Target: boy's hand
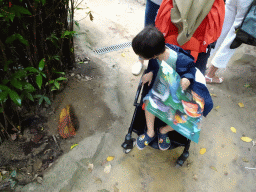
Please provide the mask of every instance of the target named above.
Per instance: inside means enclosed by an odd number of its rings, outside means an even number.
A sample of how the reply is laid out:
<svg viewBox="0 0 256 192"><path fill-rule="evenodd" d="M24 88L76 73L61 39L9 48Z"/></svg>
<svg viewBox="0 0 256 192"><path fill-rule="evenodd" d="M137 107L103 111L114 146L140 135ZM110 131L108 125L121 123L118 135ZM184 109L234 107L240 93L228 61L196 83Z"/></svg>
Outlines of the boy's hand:
<svg viewBox="0 0 256 192"><path fill-rule="evenodd" d="M185 78L182 78L180 82L181 87L183 91L187 89L189 87L190 83L189 79Z"/></svg>
<svg viewBox="0 0 256 192"><path fill-rule="evenodd" d="M149 87L153 78L153 74L154 73L150 72L145 74L142 76L142 83L143 85L148 82L148 85Z"/></svg>

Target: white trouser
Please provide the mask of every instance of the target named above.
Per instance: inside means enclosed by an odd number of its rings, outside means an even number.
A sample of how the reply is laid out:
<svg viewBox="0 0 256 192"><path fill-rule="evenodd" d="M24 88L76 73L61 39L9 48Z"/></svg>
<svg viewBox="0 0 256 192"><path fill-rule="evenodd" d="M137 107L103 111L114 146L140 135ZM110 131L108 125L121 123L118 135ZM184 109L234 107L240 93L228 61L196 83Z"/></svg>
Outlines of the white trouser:
<svg viewBox="0 0 256 192"><path fill-rule="evenodd" d="M220 36L217 41L215 49L214 48L211 52L211 56L212 55L216 52L216 54L212 60L212 63L215 67L220 68L225 68L227 65L230 59L233 55L235 51L235 49L230 49L231 44L235 38L236 34L235 33L236 28L240 26L246 13L247 13L249 7L253 0L228 0L226 1L225 10L225 17L222 31Z"/></svg>

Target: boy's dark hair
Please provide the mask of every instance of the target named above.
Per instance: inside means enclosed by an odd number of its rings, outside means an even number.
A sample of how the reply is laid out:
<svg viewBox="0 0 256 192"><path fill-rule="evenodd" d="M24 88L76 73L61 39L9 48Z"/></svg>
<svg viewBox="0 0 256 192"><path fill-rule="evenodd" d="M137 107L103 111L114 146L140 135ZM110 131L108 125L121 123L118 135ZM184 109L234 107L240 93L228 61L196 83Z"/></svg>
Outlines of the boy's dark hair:
<svg viewBox="0 0 256 192"><path fill-rule="evenodd" d="M135 53L140 56L146 59L150 59L164 52L165 50L165 40L163 34L155 27L151 25L146 27L140 32L140 33L136 35L134 39L132 41L132 46Z"/></svg>

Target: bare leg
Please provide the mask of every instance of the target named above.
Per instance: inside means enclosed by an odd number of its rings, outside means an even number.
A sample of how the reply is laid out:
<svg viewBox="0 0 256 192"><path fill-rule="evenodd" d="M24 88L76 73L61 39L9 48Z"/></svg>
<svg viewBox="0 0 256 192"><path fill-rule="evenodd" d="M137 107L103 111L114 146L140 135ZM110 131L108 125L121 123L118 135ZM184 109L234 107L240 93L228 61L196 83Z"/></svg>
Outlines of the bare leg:
<svg viewBox="0 0 256 192"><path fill-rule="evenodd" d="M154 129L155 115L154 115L148 111L146 110L145 109L145 113L147 128L147 133L149 137L153 137L155 134ZM146 103L146 107L148 103L148 102L149 101L144 102Z"/></svg>
<svg viewBox="0 0 256 192"><path fill-rule="evenodd" d="M165 134L169 132L174 130L171 126L167 125L159 129L159 131L161 134Z"/></svg>
<svg viewBox="0 0 256 192"><path fill-rule="evenodd" d="M218 68L213 65L211 65L207 74L207 76L211 78L216 76L215 73L217 72Z"/></svg>
<svg viewBox="0 0 256 192"><path fill-rule="evenodd" d="M213 65L211 65L208 72L206 76L206 82L209 83L215 83L219 84L217 83L222 83L224 79L222 78L224 77L218 77L217 78L216 73L219 68L218 68Z"/></svg>

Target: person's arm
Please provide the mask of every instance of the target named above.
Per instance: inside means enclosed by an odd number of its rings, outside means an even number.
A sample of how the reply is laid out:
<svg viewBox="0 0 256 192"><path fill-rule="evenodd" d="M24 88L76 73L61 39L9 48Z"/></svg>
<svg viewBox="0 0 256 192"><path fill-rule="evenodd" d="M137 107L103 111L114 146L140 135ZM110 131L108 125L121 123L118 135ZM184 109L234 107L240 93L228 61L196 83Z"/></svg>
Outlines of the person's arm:
<svg viewBox="0 0 256 192"><path fill-rule="evenodd" d="M145 73L142 78L142 83L144 84L148 82L148 86L150 86L152 81L154 81L154 79L155 79L159 69L159 65L156 59L150 59L148 63L148 66Z"/></svg>
<svg viewBox="0 0 256 192"><path fill-rule="evenodd" d="M143 85L148 82L148 86L150 86L153 78L153 72L151 71L147 73L145 73L142 77L142 83Z"/></svg>

